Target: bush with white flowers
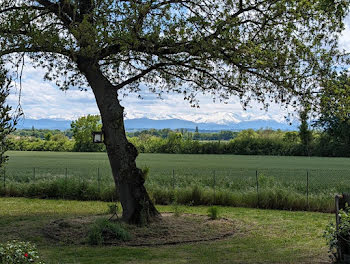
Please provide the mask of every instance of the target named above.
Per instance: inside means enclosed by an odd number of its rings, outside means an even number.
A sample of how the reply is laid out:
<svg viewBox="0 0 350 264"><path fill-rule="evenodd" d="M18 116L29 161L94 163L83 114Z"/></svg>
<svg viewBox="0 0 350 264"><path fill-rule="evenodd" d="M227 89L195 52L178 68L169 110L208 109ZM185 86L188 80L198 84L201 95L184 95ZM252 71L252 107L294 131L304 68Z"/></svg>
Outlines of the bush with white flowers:
<svg viewBox="0 0 350 264"><path fill-rule="evenodd" d="M6 243L0 244L0 264L25 264L29 263L34 264L44 264L40 259L37 250L35 246L29 242L23 242L14 240Z"/></svg>

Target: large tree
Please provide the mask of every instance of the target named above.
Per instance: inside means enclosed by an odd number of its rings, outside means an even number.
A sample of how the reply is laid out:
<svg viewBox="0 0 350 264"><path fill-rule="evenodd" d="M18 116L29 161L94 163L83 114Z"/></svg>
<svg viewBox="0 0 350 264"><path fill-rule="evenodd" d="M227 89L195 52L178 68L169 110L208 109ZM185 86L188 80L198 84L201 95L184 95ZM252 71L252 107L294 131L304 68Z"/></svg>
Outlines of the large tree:
<svg viewBox="0 0 350 264"><path fill-rule="evenodd" d="M299 113L300 124L299 129L299 135L301 142L301 155L305 155L310 156L311 154L311 148L313 137L312 132L309 128L309 124L308 122L310 110L311 106L303 105L302 108Z"/></svg>
<svg viewBox="0 0 350 264"><path fill-rule="evenodd" d="M350 77L349 72L339 72L330 77L330 79L326 80L322 83L321 88L318 92L318 102L316 110L317 115L315 124L313 125L322 129L323 133L320 139L320 154L330 156L350 156Z"/></svg>
<svg viewBox="0 0 350 264"><path fill-rule="evenodd" d="M75 85L82 88L91 87L101 114L106 148L123 208L123 218L130 223L138 223L158 215L144 187L144 178L141 170L136 167L137 150L127 140L124 129L124 109L120 103L120 95L140 91L140 83L146 85L151 91L160 95L168 91L182 93L192 106L198 105L195 96L198 92L210 93L215 99L225 101L231 96L238 96L245 108L251 99L256 99L268 106L270 99L287 104L297 96L309 95L315 81L329 72L336 52L338 34L343 28L343 21L349 6L348 0L236 0L18 0L0 0L0 56L10 62L20 65L29 60L35 66L47 69L46 79L53 80L64 90Z"/></svg>

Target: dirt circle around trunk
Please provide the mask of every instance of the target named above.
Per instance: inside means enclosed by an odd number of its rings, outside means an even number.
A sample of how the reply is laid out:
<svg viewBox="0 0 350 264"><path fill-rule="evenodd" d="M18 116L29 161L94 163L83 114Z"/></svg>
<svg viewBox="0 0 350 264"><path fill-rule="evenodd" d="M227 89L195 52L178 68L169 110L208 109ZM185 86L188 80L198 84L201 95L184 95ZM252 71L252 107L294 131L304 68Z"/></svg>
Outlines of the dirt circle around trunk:
<svg viewBox="0 0 350 264"><path fill-rule="evenodd" d="M192 243L217 240L223 239L234 235L240 233L237 229L238 224L233 220L223 218L212 220L208 216L192 214L186 214L176 215L172 213L162 213L162 217L147 226L141 227L126 224L121 222L117 219L110 219L119 223L130 233L130 240L123 241L110 237L104 241L103 245L136 246L152 246L171 245L187 243ZM51 221L48 225L43 228L44 235L55 244L88 244L87 236L92 225L99 219L108 219L108 215L102 215L98 216L91 216L59 219Z"/></svg>

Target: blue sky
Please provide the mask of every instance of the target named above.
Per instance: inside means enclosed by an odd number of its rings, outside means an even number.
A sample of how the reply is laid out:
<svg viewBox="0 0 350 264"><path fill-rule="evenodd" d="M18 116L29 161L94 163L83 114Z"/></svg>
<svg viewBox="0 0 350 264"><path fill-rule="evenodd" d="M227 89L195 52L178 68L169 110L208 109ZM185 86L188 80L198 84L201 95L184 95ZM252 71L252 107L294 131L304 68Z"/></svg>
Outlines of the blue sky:
<svg viewBox="0 0 350 264"><path fill-rule="evenodd" d="M200 95L197 97L200 103L200 108L191 108L188 102L183 100L182 95L172 94L165 94L162 99L158 99L157 96L149 92L145 89L143 92L143 100L138 99L136 94L132 94L122 99L122 104L125 108L126 114L126 118L136 118L145 117L156 119L178 118L188 120L201 122L206 121L222 123L228 121L235 122L259 119L272 119L283 122L286 111L278 105L272 105L267 113L265 110L260 110L261 106L256 103L251 104L251 108L244 112L237 98L231 98L227 104L219 103L214 103L209 95ZM51 82L43 81L44 71L38 69L34 69L28 65L24 69L24 73L22 83L21 105L24 111L25 118L41 119L42 118L56 118L74 120L82 116L89 114L99 114L94 97L91 91L83 92L76 89L71 89L64 92L60 90ZM340 39L340 47L350 52L350 16L346 21L346 27ZM15 87L9 96L8 103L15 108L18 104L18 99L19 89Z"/></svg>

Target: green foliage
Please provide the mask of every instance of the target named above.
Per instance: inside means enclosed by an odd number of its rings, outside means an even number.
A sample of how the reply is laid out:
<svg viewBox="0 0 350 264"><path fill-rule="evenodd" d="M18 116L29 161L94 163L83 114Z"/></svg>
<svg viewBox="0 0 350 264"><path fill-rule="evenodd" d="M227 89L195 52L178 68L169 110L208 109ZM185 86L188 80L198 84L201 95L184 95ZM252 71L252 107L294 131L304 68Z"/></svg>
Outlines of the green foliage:
<svg viewBox="0 0 350 264"><path fill-rule="evenodd" d="M142 171L142 175L144 180L148 180L147 179L149 176L150 168L147 166L143 166L141 170Z"/></svg>
<svg viewBox="0 0 350 264"><path fill-rule="evenodd" d="M279 130L263 129L255 131L251 129L235 132L234 138L229 141L211 140L198 141L194 139L195 137L193 133L187 132L187 137L175 136L177 132L172 134L169 130L166 135L159 133L158 135L156 130L151 130L149 135L146 130L138 134L134 133L129 135L139 135L129 139L141 153L162 153L195 154L225 154L248 155L267 155L290 156L303 156L307 155L314 156L350 156L350 149L348 139L348 129L345 122L335 137L331 136L330 132L310 131L305 118L301 125L299 132L286 132ZM213 138L218 138L218 134L213 133ZM199 139L202 133L197 134ZM211 138L205 135L204 138Z"/></svg>
<svg viewBox="0 0 350 264"><path fill-rule="evenodd" d="M65 136L70 139L72 138L72 133L71 129L70 129L63 131L56 129L33 129L35 130L29 129L18 129L10 134L18 137L22 137L29 138L27 137L44 139L50 141L52 137L58 134L61 134Z"/></svg>
<svg viewBox="0 0 350 264"><path fill-rule="evenodd" d="M259 173L258 179L259 185L259 186L264 187L272 187L276 185L277 184L274 178L274 177L266 175L263 173Z"/></svg>
<svg viewBox="0 0 350 264"><path fill-rule="evenodd" d="M102 245L105 241L106 240L111 239L115 239L119 240L124 241L130 240L131 237L128 231L118 222L113 222L106 219L99 219L95 221L95 222L90 228L89 232L88 233L88 243L91 245Z"/></svg>
<svg viewBox="0 0 350 264"><path fill-rule="evenodd" d="M172 210L175 217L180 217L184 212L183 208L181 207L180 206L175 200L172 205Z"/></svg>
<svg viewBox="0 0 350 264"><path fill-rule="evenodd" d="M310 107L309 106L305 106L303 110L301 110L299 114L300 116L301 125L299 127L299 136L301 140L302 148L304 152L304 155L310 156L311 154L311 147L313 138L312 137L312 133L309 129L308 120L308 116L310 111Z"/></svg>
<svg viewBox="0 0 350 264"><path fill-rule="evenodd" d="M45 134L45 139L46 141L50 141L52 137L53 136L51 132L49 132Z"/></svg>
<svg viewBox="0 0 350 264"><path fill-rule="evenodd" d="M59 136L55 135L51 137L50 136L50 140L44 140L39 138L27 137L15 138L17 137L11 136L9 138L10 143L11 141L10 150L27 151L48 151L65 152L69 152L74 151L75 141L69 139L63 135Z"/></svg>
<svg viewBox="0 0 350 264"><path fill-rule="evenodd" d="M100 115L86 115L88 116L81 117L75 121L72 122L71 125L73 136L75 140L74 151L83 152L93 152L104 151L104 144L93 143L92 136L92 132L97 131L101 131L102 127Z"/></svg>
<svg viewBox="0 0 350 264"><path fill-rule="evenodd" d="M0 263L3 264L25 264L29 263L38 264L45 264L41 261L40 260L39 255L37 251L36 246L28 242L23 242L14 240L3 244L0 244Z"/></svg>
<svg viewBox="0 0 350 264"><path fill-rule="evenodd" d="M15 131L15 126L17 123L17 119L20 117L21 113L11 116L10 112L11 112L12 108L8 105L6 103L7 98L9 94L10 87L11 81L7 75L7 71L3 69L3 65L0 56L0 167L3 167L7 161L8 157L5 152L10 149L11 142L9 141L8 137L11 132Z"/></svg>
<svg viewBox="0 0 350 264"><path fill-rule="evenodd" d="M323 146L320 150L321 151L320 155L329 156L343 156L350 157L350 139L349 135L350 125L350 78L348 73L344 72L334 76L325 82L323 84L320 91L319 105L316 111L319 113L317 121L314 125L324 130L319 139L320 145Z"/></svg>
<svg viewBox="0 0 350 264"><path fill-rule="evenodd" d="M178 205L210 205L214 204L226 206L253 207L257 208L257 194L254 184L250 188L244 185L240 188L228 189L221 187L216 189L214 201L214 191L202 185L195 187L187 187L177 188L175 191L160 184L155 184L146 187L155 204L174 205L174 212ZM70 179L67 183L62 180L48 180L34 183L8 183L5 190L0 185L0 196L13 197L19 197L79 200L85 201L98 200L109 202L117 201L119 198L115 191L115 187L111 184L105 187L99 192L95 183L79 183ZM305 182L289 186L283 186L277 183L267 185L263 182L259 192L259 207L269 209L302 210L306 210L326 212L332 212L334 209L333 198L329 191L321 191L309 194L309 206L307 203L305 192Z"/></svg>
<svg viewBox="0 0 350 264"><path fill-rule="evenodd" d="M91 245L102 245L104 240L102 236L102 234L99 227L94 225L94 227L90 228L88 235L88 243Z"/></svg>
<svg viewBox="0 0 350 264"><path fill-rule="evenodd" d="M168 133L166 138L154 136L156 134L153 129L149 135L144 131L137 137L133 137L129 139L137 148L139 152L148 153L166 153L199 154L227 154L250 155L304 155L302 149L302 145L298 139L298 135L294 132L283 132L279 130L275 131L266 129L255 131L251 129L238 132L234 132L234 139L227 141L201 141L193 140L194 135L190 135L185 138L179 132ZM217 138L221 138L229 137L225 131L212 135ZM222 137L218 136L222 134Z"/></svg>
<svg viewBox="0 0 350 264"><path fill-rule="evenodd" d="M192 190L189 204L193 205L197 205L201 204L202 196L203 196L202 191L200 187L196 185L196 186L193 187Z"/></svg>
<svg viewBox="0 0 350 264"><path fill-rule="evenodd" d="M119 211L119 208L117 204L115 203L113 204L108 204L108 208L107 212L108 214L117 215Z"/></svg>
<svg viewBox="0 0 350 264"><path fill-rule="evenodd" d="M198 133L199 140L194 140L194 133L186 131L173 131L169 129L158 130L152 129L129 133L127 134L132 137L128 139L138 150L141 153L162 153L195 154L225 154L248 155L267 155L290 156L302 156L310 154L310 156L350 156L350 152L347 146L347 127L345 124L335 138L328 132L311 131L307 129L306 138L297 132L286 132L278 130L265 129L257 130L244 130L240 132L221 131L220 133ZM28 131L20 130L9 136L10 146L10 150L34 151L78 151L75 140L71 140L63 135L69 135L68 131L64 132L52 130L34 130L38 134L36 137L28 136ZM102 145L95 151L106 151ZM51 133L50 140L42 140ZM12 135L21 135L19 138ZM226 139L233 138L228 141Z"/></svg>
<svg viewBox="0 0 350 264"><path fill-rule="evenodd" d="M208 208L208 215L211 220L215 220L219 218L219 208L216 206L212 206Z"/></svg>
<svg viewBox="0 0 350 264"><path fill-rule="evenodd" d="M324 232L323 236L326 240L329 247L329 253L332 260L337 262L341 262L340 256L337 253L337 249L340 249L342 252L342 254L350 254L350 211L348 206L343 210L342 208L339 212L340 224L339 222L338 231L333 223L329 223L326 228Z"/></svg>

